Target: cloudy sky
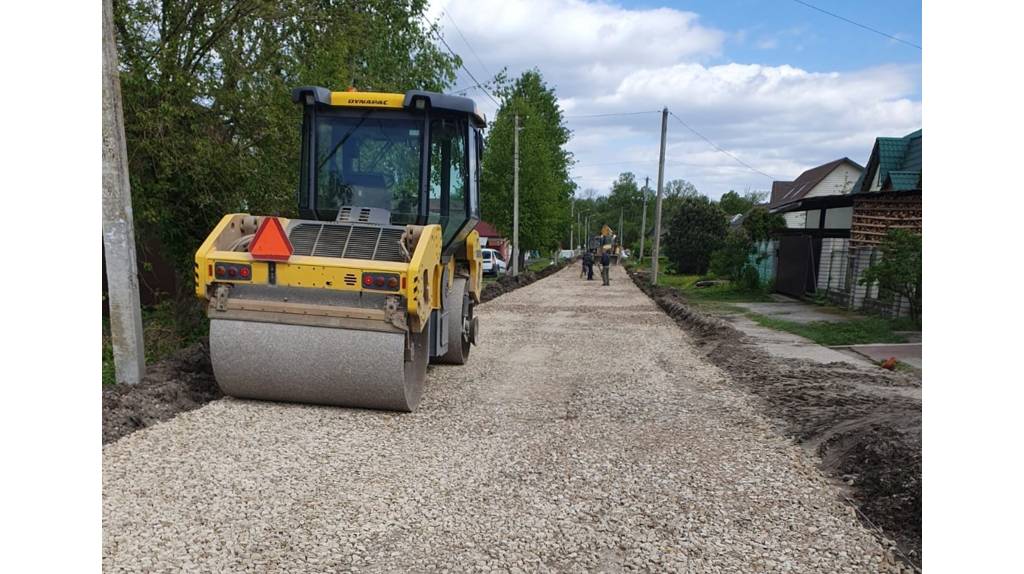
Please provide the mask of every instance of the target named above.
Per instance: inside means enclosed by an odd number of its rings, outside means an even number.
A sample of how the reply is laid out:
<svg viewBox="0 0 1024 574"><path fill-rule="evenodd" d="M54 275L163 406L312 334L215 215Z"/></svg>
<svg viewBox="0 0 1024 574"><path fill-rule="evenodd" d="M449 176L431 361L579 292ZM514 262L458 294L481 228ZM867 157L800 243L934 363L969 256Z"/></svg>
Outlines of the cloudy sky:
<svg viewBox="0 0 1024 574"><path fill-rule="evenodd" d="M793 179L803 170L845 155L864 165L875 136L900 136L921 127L921 51L789 0L622 1L546 0L434 0L427 15L442 26L444 37L481 83L506 66L511 77L537 66L557 93L573 135L570 147L578 163L573 172L581 189L592 188L604 194L619 172L631 171L656 183L661 108L666 106L681 120L750 167L717 150L670 115L665 179L683 178L692 181L700 191L714 198L729 190L768 190L772 179ZM921 3L913 0L864 1L806 0L811 4L920 46L921 42ZM496 106L478 89L466 91L491 118ZM462 70L455 89L473 86L471 78ZM624 112L652 112L622 116L592 116Z"/></svg>

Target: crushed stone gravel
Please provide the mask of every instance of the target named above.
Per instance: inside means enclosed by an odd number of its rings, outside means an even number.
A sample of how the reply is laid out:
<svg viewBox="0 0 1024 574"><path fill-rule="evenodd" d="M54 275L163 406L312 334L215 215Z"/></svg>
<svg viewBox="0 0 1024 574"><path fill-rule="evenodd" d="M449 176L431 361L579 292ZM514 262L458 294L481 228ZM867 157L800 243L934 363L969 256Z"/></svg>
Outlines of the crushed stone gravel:
<svg viewBox="0 0 1024 574"><path fill-rule="evenodd" d="M103 448L103 565L106 572L250 571L255 572L399 571L554 572L676 571L681 572L899 572L903 568L858 521L808 453L779 433L747 394L701 357L690 339L615 266L610 287L581 280L573 267L508 294L478 310L485 336L464 367L432 366L419 412L407 414L223 399L134 433Z"/></svg>
<svg viewBox="0 0 1024 574"><path fill-rule="evenodd" d="M892 372L873 366L865 367L842 362L821 363L772 355L720 317L707 313L687 303L678 290L662 286L651 286L646 272L629 272L635 283L683 328L695 336L694 343L706 359L726 373L732 382L761 398L762 412L779 421L782 431L820 459L823 472L841 483L861 512L861 517L908 564L919 569L922 562L922 402L920 373Z"/></svg>

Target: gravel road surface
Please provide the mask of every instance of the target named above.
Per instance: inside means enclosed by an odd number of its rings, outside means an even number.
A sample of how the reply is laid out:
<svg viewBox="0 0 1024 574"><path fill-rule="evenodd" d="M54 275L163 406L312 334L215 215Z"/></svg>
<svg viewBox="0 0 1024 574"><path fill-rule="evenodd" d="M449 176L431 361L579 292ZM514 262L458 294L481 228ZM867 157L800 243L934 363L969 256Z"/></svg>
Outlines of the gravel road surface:
<svg viewBox="0 0 1024 574"><path fill-rule="evenodd" d="M465 367L433 367L419 412L402 414L221 399L103 447L103 565L107 572L331 572L344 571L617 572L626 570L696 572L898 572L900 567L839 499L806 452L783 437L757 410L755 400L700 357L687 336L616 267L610 288L578 279L578 268L570 268L479 307L483 339Z"/></svg>

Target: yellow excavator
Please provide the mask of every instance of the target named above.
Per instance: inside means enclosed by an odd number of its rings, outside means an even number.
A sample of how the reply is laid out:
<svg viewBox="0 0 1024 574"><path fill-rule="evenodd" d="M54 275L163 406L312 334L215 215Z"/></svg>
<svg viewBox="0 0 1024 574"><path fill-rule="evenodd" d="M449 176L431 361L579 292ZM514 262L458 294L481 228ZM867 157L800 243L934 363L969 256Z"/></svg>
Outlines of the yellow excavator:
<svg viewBox="0 0 1024 574"><path fill-rule="evenodd" d="M405 411L415 411L422 396L428 362L464 364L480 333L474 309L479 302L482 285L482 254L475 226L479 220L479 178L485 120L472 99L418 90L400 94L349 91L333 92L320 86L293 89L291 99L303 109L297 219L236 213L225 215L195 254L196 296L208 302L211 359L215 378L225 394L241 398Z"/></svg>
<svg viewBox="0 0 1024 574"><path fill-rule="evenodd" d="M598 258L604 252L608 252L611 260L611 264L617 264L621 253L621 246L619 243L618 235L607 225L603 225L599 235L591 236L588 247Z"/></svg>

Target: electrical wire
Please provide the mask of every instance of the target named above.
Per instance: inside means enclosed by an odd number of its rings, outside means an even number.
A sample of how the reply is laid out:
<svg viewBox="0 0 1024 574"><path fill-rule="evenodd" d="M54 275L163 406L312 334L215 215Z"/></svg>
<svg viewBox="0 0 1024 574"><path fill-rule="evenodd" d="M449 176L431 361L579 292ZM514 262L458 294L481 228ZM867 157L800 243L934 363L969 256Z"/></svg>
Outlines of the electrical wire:
<svg viewBox="0 0 1024 574"><path fill-rule="evenodd" d="M441 42L450 54L460 62L460 66L473 81L478 88L497 106L500 108L501 104L497 101L489 91L485 89L464 63L463 58L456 53L438 31L437 26L426 21L425 17L421 14L421 18L428 27L433 35Z"/></svg>
<svg viewBox="0 0 1024 574"><path fill-rule="evenodd" d="M711 140L690 126L680 118L669 110L669 114L690 131L702 139L710 145L716 150L730 157L738 163L749 169L770 179L776 179L775 177L760 170L747 163L735 155L717 145Z"/></svg>
<svg viewBox="0 0 1024 574"><path fill-rule="evenodd" d="M562 116L565 118L585 118L602 117L625 116L629 116L656 113L661 113L661 110L650 110L648 111L626 112L593 114L571 115Z"/></svg>
<svg viewBox="0 0 1024 574"><path fill-rule="evenodd" d="M921 50L923 48L919 45L902 39L895 36L860 23L808 3L802 0L792 0L795 2L804 6L846 22L890 39L894 40Z"/></svg>
<svg viewBox="0 0 1024 574"><path fill-rule="evenodd" d="M452 23L458 34L473 54L477 61L486 75L493 77L471 44L461 31L454 19L447 10L442 10L442 11Z"/></svg>

